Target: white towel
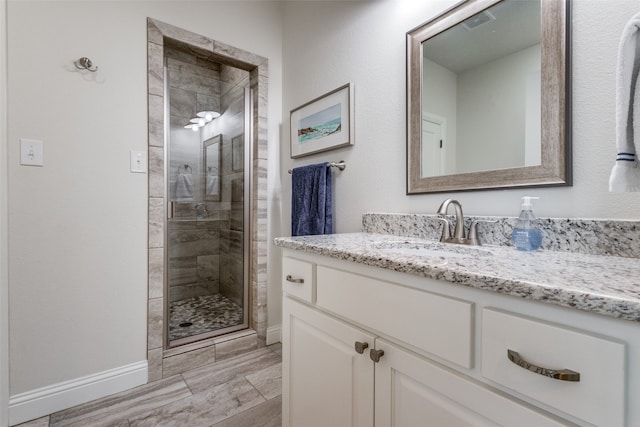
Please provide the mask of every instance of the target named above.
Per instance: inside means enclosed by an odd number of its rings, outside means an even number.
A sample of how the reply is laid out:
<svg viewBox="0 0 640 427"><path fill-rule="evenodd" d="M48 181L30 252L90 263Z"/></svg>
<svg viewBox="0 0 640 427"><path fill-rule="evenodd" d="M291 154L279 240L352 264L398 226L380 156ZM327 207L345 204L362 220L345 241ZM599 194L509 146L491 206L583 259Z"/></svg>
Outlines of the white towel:
<svg viewBox="0 0 640 427"><path fill-rule="evenodd" d="M218 176L212 175L208 175L207 177L206 188L206 194L210 196L215 196L219 195L219 193Z"/></svg>
<svg viewBox="0 0 640 427"><path fill-rule="evenodd" d="M631 18L624 28L619 46L618 59L616 75L616 142L618 155L609 180L609 191L614 192L640 192L640 171L636 154L636 147L640 147L640 94L638 75L640 68L640 12Z"/></svg>
<svg viewBox="0 0 640 427"><path fill-rule="evenodd" d="M193 179L191 174L179 174L177 177L175 189L175 197L176 201L193 201Z"/></svg>

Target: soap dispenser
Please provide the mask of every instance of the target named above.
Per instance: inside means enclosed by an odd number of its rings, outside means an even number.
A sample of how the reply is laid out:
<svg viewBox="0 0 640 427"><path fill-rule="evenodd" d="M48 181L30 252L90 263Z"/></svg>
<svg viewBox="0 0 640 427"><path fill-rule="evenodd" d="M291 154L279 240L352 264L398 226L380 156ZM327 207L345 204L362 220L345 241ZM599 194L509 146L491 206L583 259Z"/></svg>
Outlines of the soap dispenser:
<svg viewBox="0 0 640 427"><path fill-rule="evenodd" d="M540 247L542 240L542 235L537 223L537 221L533 213L531 200L540 198L536 197L524 196L522 199L522 206L519 218L517 219L515 227L512 233L512 242L517 249L523 251L535 251Z"/></svg>

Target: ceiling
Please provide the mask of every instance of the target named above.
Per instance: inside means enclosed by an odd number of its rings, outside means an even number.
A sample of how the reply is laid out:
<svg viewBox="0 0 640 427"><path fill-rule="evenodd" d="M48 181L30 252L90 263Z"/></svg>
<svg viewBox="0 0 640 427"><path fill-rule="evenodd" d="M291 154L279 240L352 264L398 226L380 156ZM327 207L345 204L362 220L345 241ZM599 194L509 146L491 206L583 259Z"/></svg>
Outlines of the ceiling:
<svg viewBox="0 0 640 427"><path fill-rule="evenodd" d="M423 43L423 56L454 72L459 73L531 46L540 44L541 36L540 0L505 0L486 10L494 19L479 25L472 29L468 29L461 23L452 27L428 40ZM482 12L465 21L471 21L475 19L483 20L487 16L480 16Z"/></svg>

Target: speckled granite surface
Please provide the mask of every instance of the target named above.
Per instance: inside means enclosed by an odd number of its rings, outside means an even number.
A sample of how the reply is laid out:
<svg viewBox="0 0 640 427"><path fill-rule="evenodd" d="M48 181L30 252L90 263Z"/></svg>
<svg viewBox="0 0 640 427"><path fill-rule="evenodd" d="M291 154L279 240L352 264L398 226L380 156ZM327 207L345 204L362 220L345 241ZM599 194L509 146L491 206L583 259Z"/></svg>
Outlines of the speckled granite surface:
<svg viewBox="0 0 640 427"><path fill-rule="evenodd" d="M538 218L543 238L541 249L547 250L598 255L608 255L620 257L640 258L640 221L624 221L565 218ZM362 219L364 232L416 237L438 240L442 229L441 222L437 220L435 215L417 214L365 213ZM478 233L482 245L511 246L511 233L516 222L516 217L478 217L470 216L465 218L465 230L469 227L472 220L483 220L492 222L479 224Z"/></svg>
<svg viewBox="0 0 640 427"><path fill-rule="evenodd" d="M509 246L491 246L471 247L462 245L442 244L431 239L372 233L345 234L276 238L275 242L277 246L313 253L372 266L450 282L461 285L498 292L519 297L597 313L627 320L640 321L640 259L545 250L534 252L520 252Z"/></svg>

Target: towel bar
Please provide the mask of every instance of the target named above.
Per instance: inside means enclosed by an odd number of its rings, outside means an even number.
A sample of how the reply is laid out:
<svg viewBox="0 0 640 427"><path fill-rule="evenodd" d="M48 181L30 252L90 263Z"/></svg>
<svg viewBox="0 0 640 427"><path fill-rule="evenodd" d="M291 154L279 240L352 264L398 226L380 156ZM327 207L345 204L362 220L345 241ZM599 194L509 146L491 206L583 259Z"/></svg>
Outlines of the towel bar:
<svg viewBox="0 0 640 427"><path fill-rule="evenodd" d="M330 162L329 165L331 167L335 167L342 171L343 170L346 168L346 163L342 160L338 162ZM290 174L292 173L292 169L289 169L288 172Z"/></svg>

